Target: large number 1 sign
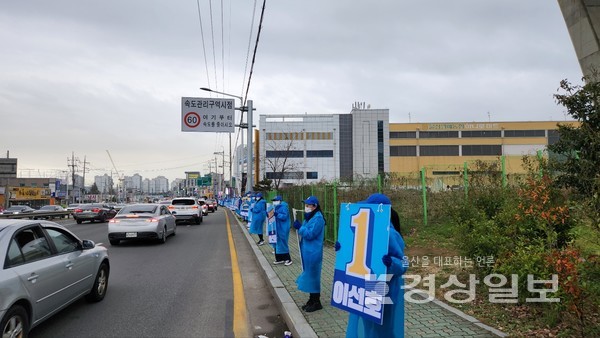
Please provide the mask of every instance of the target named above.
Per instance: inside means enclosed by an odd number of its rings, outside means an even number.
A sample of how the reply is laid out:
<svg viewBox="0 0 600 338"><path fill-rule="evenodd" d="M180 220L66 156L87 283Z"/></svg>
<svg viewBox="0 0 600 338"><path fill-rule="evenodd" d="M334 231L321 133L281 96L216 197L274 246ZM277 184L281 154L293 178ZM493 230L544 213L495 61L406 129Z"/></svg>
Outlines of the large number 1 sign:
<svg viewBox="0 0 600 338"><path fill-rule="evenodd" d="M371 275L371 270L367 265L366 259L367 255L367 246L369 243L369 221L371 217L371 209L361 208L356 215L351 216L351 221L350 226L354 232L354 242L352 256L352 261L346 265L346 273L355 277L363 278L367 275Z"/></svg>
<svg viewBox="0 0 600 338"><path fill-rule="evenodd" d="M358 315L381 324L383 320L383 300L388 295L379 293L387 288L381 288L380 282L385 282L387 270L381 259L388 252L390 205L360 204L342 204L341 207L338 237L340 248L336 255L331 305L341 309Z"/></svg>

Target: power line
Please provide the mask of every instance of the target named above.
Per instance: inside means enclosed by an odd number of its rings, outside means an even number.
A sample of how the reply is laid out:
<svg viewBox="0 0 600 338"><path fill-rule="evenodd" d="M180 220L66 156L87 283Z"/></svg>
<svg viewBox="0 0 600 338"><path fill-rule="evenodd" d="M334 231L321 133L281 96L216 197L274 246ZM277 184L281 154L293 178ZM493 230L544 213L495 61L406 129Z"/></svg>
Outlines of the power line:
<svg viewBox="0 0 600 338"><path fill-rule="evenodd" d="M246 96L244 99L245 102L247 99L253 71L253 67L255 63L256 53L258 45L260 34L262 29L262 25L264 14L266 4L266 0L263 0L263 4L260 18L258 30L254 49L252 61L251 66L246 92ZM248 127L249 132L250 131L252 127L250 122Z"/></svg>
<svg viewBox="0 0 600 338"><path fill-rule="evenodd" d="M222 69L222 87L224 91L225 89L225 72L224 51L224 21L223 4L223 0L221 0L221 49Z"/></svg>
<svg viewBox="0 0 600 338"><path fill-rule="evenodd" d="M244 97L244 87L246 78L246 74L248 66L248 62L250 53L250 49L252 37L256 7L257 2L258 1L254 0L254 6L250 30L249 39L247 51L246 60L243 78L241 94L242 95L239 96ZM242 123L243 117L243 111L241 115L240 123ZM245 101L241 103L243 104L241 105L245 105Z"/></svg>
<svg viewBox="0 0 600 338"><path fill-rule="evenodd" d="M204 58L206 73L208 85L210 88L210 81L208 69L208 64L206 55L206 51L204 38L202 21L201 16L201 12L199 2L199 0L197 0L197 6L199 22L201 33L202 43Z"/></svg>
<svg viewBox="0 0 600 338"><path fill-rule="evenodd" d="M214 33L213 13L212 10L212 0L209 0L209 7L211 26L211 34L213 53L213 62L215 78L215 87L218 91L217 71L216 63Z"/></svg>

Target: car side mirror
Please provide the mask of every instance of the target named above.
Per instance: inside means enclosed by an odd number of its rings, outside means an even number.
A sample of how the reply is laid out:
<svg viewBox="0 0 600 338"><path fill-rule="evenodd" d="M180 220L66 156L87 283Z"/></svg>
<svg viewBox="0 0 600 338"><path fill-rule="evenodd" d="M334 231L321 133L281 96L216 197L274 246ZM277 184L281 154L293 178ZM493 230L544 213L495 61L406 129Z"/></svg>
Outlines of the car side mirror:
<svg viewBox="0 0 600 338"><path fill-rule="evenodd" d="M83 240L82 243L82 249L84 250L93 249L95 247L95 243L91 240Z"/></svg>

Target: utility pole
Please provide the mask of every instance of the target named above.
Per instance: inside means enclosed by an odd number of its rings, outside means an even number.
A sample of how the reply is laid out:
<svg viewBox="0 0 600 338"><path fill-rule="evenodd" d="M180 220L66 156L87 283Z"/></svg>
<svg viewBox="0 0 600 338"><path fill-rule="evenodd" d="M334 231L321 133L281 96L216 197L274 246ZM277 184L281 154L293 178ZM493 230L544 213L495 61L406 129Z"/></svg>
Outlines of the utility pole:
<svg viewBox="0 0 600 338"><path fill-rule="evenodd" d="M231 133L229 133L229 184L230 190L229 188L229 193L231 196L232 178L232 148L231 137Z"/></svg>
<svg viewBox="0 0 600 338"><path fill-rule="evenodd" d="M69 168L70 166L71 168L72 186L73 188L71 192L72 192L73 196L73 203L74 201L74 193L73 193L75 190L75 167L77 166L76 162L76 158L74 156L74 152L72 152L72 156L71 159L67 158ZM67 193L67 199L69 202L69 197ZM68 190L68 180L67 182L67 192Z"/></svg>
<svg viewBox="0 0 600 338"><path fill-rule="evenodd" d="M85 180L86 168L86 164L88 164L90 163L86 161L86 156L84 156L83 167L83 190L85 193Z"/></svg>
<svg viewBox="0 0 600 338"><path fill-rule="evenodd" d="M252 163L253 163L252 135L253 121L253 100L247 100L247 120L248 124L247 129L247 142L248 146L247 165L247 182L246 191L253 191L253 172L252 174L253 167Z"/></svg>

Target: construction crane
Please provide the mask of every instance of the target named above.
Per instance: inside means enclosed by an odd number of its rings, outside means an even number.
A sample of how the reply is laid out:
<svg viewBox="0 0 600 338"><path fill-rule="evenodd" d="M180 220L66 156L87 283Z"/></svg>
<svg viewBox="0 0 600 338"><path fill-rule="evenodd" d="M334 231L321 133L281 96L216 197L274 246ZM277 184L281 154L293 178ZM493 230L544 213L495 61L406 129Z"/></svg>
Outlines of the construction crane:
<svg viewBox="0 0 600 338"><path fill-rule="evenodd" d="M117 175L119 182L119 184L117 188L117 196L121 197L120 196L119 186L122 187L123 187L123 182L124 178L122 174L120 174L115 164L109 151L107 149L106 151L109 157L113 167Z"/></svg>

